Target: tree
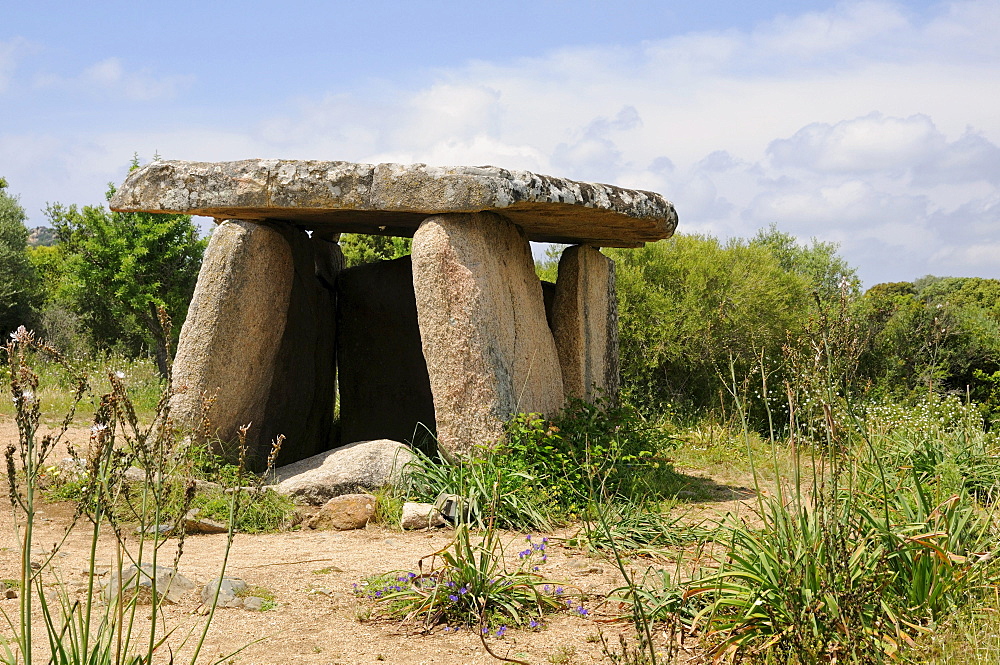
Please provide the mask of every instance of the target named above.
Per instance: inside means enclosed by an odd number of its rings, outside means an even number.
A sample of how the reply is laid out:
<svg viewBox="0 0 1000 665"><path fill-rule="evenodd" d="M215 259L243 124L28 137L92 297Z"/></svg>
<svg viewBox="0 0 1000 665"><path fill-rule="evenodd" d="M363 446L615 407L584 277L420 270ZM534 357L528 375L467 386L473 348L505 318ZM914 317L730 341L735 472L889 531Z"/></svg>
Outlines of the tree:
<svg viewBox="0 0 1000 665"><path fill-rule="evenodd" d="M870 288L855 306L856 314L870 333L870 341L861 358L861 372L873 385L880 386L884 392L905 392L920 388L928 390L970 392L974 399L986 399L992 390L983 377L1000 370L1000 319L996 314L996 299L1000 292L1000 281L975 278L940 278L927 276L913 283L880 284Z"/></svg>
<svg viewBox="0 0 1000 665"><path fill-rule="evenodd" d="M347 267L351 267L383 260L389 260L402 257L410 254L412 241L410 238L389 236L349 233L344 233L339 240Z"/></svg>
<svg viewBox="0 0 1000 665"><path fill-rule="evenodd" d="M799 244L794 236L778 230L776 224L771 224L767 230L761 229L749 244L767 248L774 255L782 269L801 275L808 280L812 287L823 300L832 301L836 299L843 293L851 297L859 296L861 283L856 270L850 267L844 259L838 255L839 244L828 242L822 242L813 237L809 246Z"/></svg>
<svg viewBox="0 0 1000 665"><path fill-rule="evenodd" d="M783 365L783 346L802 329L808 309L808 283L801 275L784 270L769 250L763 246L736 241L723 245L713 237L679 234L670 239L627 250L607 249L603 250L616 261L623 395L638 406L656 409L665 401L679 401L703 410L717 405L729 379L729 362L733 360L737 377L748 377L762 360L770 369Z"/></svg>
<svg viewBox="0 0 1000 665"><path fill-rule="evenodd" d="M4 178L0 178L0 334L4 340L9 333L19 326L30 323L37 294L38 281L33 265L29 259L26 249L29 232L24 223L26 216L16 197L7 194L8 183Z"/></svg>
<svg viewBox="0 0 1000 665"><path fill-rule="evenodd" d="M158 308L164 309L174 322L174 340L184 319L197 277L207 240L200 239L189 215L108 212L103 206L65 207L55 203L47 208L49 220L55 228L65 260L60 293L69 300L88 328L97 347L106 348L119 344L138 354L144 342L153 348L158 369L163 377L167 374L168 340L158 316ZM114 187L109 185L108 200L114 194Z"/></svg>

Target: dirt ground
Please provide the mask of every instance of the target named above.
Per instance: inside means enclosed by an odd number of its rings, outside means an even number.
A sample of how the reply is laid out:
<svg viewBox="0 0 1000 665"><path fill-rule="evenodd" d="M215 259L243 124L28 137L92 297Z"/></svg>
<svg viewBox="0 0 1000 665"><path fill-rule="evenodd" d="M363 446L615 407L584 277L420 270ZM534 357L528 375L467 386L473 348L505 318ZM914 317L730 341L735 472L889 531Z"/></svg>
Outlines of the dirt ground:
<svg viewBox="0 0 1000 665"><path fill-rule="evenodd" d="M373 525L361 530L344 532L300 530L260 535L236 534L225 573L272 592L277 606L264 612L241 609L217 609L202 655L206 663L249 644L232 662L251 664L298 664L319 665L364 663L435 664L495 663L473 631L420 633L396 621L367 619L369 603L354 596L353 585L368 576L396 570L416 570L418 560L449 545L452 534L449 530L403 532ZM539 571L547 577L587 596L584 605L591 611L587 618L567 613L549 617L543 630L509 629L503 638L490 638L490 647L499 655L532 663L589 663L602 661L599 630L616 646L620 632L631 636L629 624L616 619L619 608L602 600L624 582L613 562L565 545L562 540L577 529L571 528L549 535L549 558ZM187 536L177 571L200 585L219 576L226 544L226 535ZM81 587L87 578L89 530L78 528L66 541L53 561L68 588ZM163 607L166 627L181 627L171 636L170 645L183 656L192 645L180 646L187 629L201 625L199 586L177 604ZM72 515L72 505L55 503L42 506L36 528L35 549L39 554L59 540ZM19 577L19 554L10 504L0 515L0 579ZM716 515L739 508L742 491L720 486L718 501L692 506L703 516ZM507 557L516 562L516 552L524 548L525 534L504 533ZM97 553L98 571L109 570L115 558L111 542L102 542ZM0 447L16 439L16 428L10 418L0 418ZM629 565L640 576L649 566L672 567L670 563L635 558ZM18 600L0 600L0 610L16 618ZM175 552L176 541L168 541L160 562L169 565ZM86 443L88 431L81 428L70 433L71 441ZM681 662L698 656L693 643ZM0 633L9 637L11 631L0 624ZM656 636L663 647L664 634Z"/></svg>

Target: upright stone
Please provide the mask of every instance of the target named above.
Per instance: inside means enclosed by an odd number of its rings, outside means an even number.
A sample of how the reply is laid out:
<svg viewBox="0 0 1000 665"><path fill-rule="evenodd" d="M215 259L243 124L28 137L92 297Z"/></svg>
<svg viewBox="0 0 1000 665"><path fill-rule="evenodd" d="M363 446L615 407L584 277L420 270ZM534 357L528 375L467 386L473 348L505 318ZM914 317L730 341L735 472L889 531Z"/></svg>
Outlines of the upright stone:
<svg viewBox="0 0 1000 665"><path fill-rule="evenodd" d="M426 219L415 233L412 246L413 278L420 331L434 402L439 446L447 452L462 455L474 454L477 445L487 445L503 437L503 423L515 412L534 412L553 416L563 405L563 385L554 339L546 320L541 285L536 275L528 242L523 232L508 219L492 213L446 214Z"/></svg>
<svg viewBox="0 0 1000 665"><path fill-rule="evenodd" d="M566 396L584 399L593 403L599 396L616 403L619 387L617 309L614 262L592 247L579 245L565 249L560 260L552 312L552 325L560 363Z"/></svg>
<svg viewBox="0 0 1000 665"><path fill-rule="evenodd" d="M346 269L338 278L337 355L340 404L341 445L362 441L385 439L408 442L431 453L435 414L427 367L422 351L410 257L396 258Z"/></svg>
<svg viewBox="0 0 1000 665"><path fill-rule="evenodd" d="M240 426L252 423L247 442L252 451L264 446L260 421L269 398L276 359L285 329L294 272L292 250L282 234L270 226L251 222L230 220L222 223L215 229L207 248L189 311L182 328L173 370L173 386L177 393L171 398L171 413L175 423L183 427L198 427L204 398L214 399L209 414L212 431L224 442L235 442Z"/></svg>

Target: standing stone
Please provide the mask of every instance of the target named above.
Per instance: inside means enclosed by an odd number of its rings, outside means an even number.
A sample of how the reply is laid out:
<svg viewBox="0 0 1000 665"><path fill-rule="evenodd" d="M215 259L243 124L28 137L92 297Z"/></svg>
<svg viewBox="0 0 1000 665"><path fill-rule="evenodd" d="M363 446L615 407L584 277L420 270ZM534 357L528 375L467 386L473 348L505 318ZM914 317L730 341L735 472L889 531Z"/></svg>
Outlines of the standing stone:
<svg viewBox="0 0 1000 665"><path fill-rule="evenodd" d="M247 442L250 450L257 450L268 444L262 440L261 416L269 399L276 358L283 338L294 274L292 250L282 234L270 226L252 222L230 220L222 223L215 229L207 248L191 304L181 332L173 372L173 389L178 392L171 398L171 414L177 426L193 428L200 426L203 398L214 398L209 415L212 433L225 443L236 441L240 426L252 423Z"/></svg>
<svg viewBox="0 0 1000 665"><path fill-rule="evenodd" d="M413 278L422 346L427 365L434 402L439 445L445 452L462 455L474 454L477 446L486 446L503 438L503 423L518 411L556 415L563 403L563 387L557 352L545 315L541 285L535 273L529 244L523 232L508 219L491 213L441 215L426 219L415 233L412 246Z"/></svg>
<svg viewBox="0 0 1000 665"><path fill-rule="evenodd" d="M566 396L580 398L593 403L600 396L615 404L617 400L619 384L617 309L614 262L593 247L578 245L565 249L560 260L552 312L552 325L560 363Z"/></svg>
<svg viewBox="0 0 1000 665"><path fill-rule="evenodd" d="M336 382L335 357L335 283L337 275L343 267L343 256L337 243L315 237L311 238L303 231L289 225L278 227L292 251L294 271L288 306L287 321L274 362L275 369L268 400L258 422L260 429L257 448L248 450L248 459L253 467L262 468L269 454L271 442L279 435L286 436L276 463L285 464L309 457L336 445L331 433L334 413Z"/></svg>
<svg viewBox="0 0 1000 665"><path fill-rule="evenodd" d="M350 268L341 273L337 283L338 314L337 319L337 355L340 407L341 445L359 441L386 439L409 442L428 453L433 452L434 407L427 367L421 347L410 256L388 261L382 261Z"/></svg>

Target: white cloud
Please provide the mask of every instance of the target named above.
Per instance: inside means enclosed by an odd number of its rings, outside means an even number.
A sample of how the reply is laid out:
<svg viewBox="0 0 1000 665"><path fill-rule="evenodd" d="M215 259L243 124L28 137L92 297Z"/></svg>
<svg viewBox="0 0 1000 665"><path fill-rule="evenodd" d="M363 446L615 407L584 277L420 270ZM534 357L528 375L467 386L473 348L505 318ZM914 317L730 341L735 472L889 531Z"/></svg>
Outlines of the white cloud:
<svg viewBox="0 0 1000 665"><path fill-rule="evenodd" d="M980 134L969 129L957 140L949 142L926 115L915 115L908 118L887 117L877 112L860 118L845 120L835 124L813 123L801 129L790 138L774 140L767 149L773 163L777 167L795 167L831 174L863 174L880 172L890 176L909 176L922 185L973 182L981 180L1000 184L1000 149Z"/></svg>
<svg viewBox="0 0 1000 665"><path fill-rule="evenodd" d="M130 101L141 102L172 99L185 87L193 81L192 77L179 75L157 76L145 69L128 71L120 58L111 57L91 65L75 76L67 78L54 75L41 75L36 80L36 87L43 89L57 89L104 95L111 94Z"/></svg>
<svg viewBox="0 0 1000 665"><path fill-rule="evenodd" d="M833 173L862 173L880 171L903 171L927 160L929 155L943 152L944 138L927 116L917 115L906 118L885 117L876 112L861 118L843 121L835 124L815 123L802 128L791 137L773 141L767 149L777 167L791 166Z"/></svg>

